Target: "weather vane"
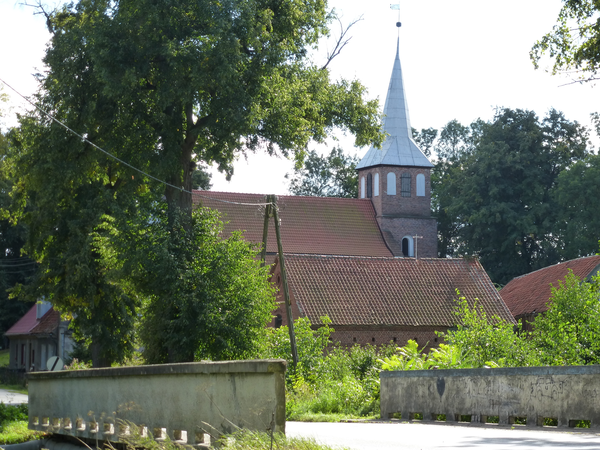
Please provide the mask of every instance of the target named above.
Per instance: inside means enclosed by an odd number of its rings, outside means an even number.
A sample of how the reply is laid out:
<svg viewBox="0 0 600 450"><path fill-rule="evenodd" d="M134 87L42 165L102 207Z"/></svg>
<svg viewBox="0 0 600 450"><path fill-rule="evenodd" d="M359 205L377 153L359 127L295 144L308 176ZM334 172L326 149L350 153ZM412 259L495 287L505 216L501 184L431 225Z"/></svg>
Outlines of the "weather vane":
<svg viewBox="0 0 600 450"><path fill-rule="evenodd" d="M399 3L397 4L390 4L390 8L393 10L397 10L398 12L398 22L397 20L396 25L399 29L401 27L400 16L400 5Z"/></svg>

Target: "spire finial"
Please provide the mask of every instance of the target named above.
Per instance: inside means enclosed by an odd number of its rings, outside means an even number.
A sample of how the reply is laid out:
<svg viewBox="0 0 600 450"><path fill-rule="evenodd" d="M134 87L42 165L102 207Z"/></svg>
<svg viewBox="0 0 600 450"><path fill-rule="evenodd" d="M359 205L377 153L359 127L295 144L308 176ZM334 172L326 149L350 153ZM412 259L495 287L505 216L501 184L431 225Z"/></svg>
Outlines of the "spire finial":
<svg viewBox="0 0 600 450"><path fill-rule="evenodd" d="M400 5L399 3L397 4L390 4L390 8L393 10L397 10L398 12L398 20L396 23L396 27L400 28L401 27L400 16Z"/></svg>

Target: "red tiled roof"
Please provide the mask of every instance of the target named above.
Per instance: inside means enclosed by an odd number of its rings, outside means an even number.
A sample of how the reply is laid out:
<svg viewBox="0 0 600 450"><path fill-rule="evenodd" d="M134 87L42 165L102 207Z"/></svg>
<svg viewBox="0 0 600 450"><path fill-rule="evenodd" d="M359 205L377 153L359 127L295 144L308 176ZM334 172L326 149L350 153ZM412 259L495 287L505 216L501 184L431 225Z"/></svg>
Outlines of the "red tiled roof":
<svg viewBox="0 0 600 450"><path fill-rule="evenodd" d="M41 319L36 319L37 305L35 305L4 334L7 336L28 335L39 334L48 334L56 328L60 320L60 314L51 307Z"/></svg>
<svg viewBox="0 0 600 450"><path fill-rule="evenodd" d="M279 215L281 220L281 230L283 250L288 253L389 257L393 255L386 245L376 220L375 212L370 199L352 199L292 196L278 196ZM230 222L224 226L227 235L235 230L243 230L243 234L249 242L262 243L264 220L264 209L253 204L265 202L265 196L258 194L246 194L206 191L194 191L194 203L221 211L222 220ZM274 225L272 217L269 222L267 252L276 253L277 249ZM242 205L224 202L246 203L251 205Z"/></svg>
<svg viewBox="0 0 600 450"><path fill-rule="evenodd" d="M38 321L36 326L31 330L31 334L48 334L52 332L56 329L60 322L60 313L52 308Z"/></svg>
<svg viewBox="0 0 600 450"><path fill-rule="evenodd" d="M564 279L570 268L579 279L584 279L600 269L600 256L591 256L568 261L544 268L513 279L500 291L502 298L515 318L528 314L544 312L548 309L546 305L550 299L551 291L551 284L558 288L558 281Z"/></svg>
<svg viewBox="0 0 600 450"><path fill-rule="evenodd" d="M420 326L454 326L457 321L454 313L457 299L456 289L470 301L476 299L490 317L494 315L513 323L513 318L479 262L460 259L438 259L342 257L286 254L286 269L290 288L298 305L313 324L319 324L321 316L328 315L334 325L397 325Z"/></svg>

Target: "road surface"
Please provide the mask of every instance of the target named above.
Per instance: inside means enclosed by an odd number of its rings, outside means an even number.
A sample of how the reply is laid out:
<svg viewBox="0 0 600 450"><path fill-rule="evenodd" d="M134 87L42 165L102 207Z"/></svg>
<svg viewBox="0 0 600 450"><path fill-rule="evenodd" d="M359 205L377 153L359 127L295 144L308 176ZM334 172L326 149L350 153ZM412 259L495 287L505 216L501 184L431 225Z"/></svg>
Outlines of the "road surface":
<svg viewBox="0 0 600 450"><path fill-rule="evenodd" d="M28 403L28 395L12 392L6 390L0 389L0 402L7 404L13 404Z"/></svg>
<svg viewBox="0 0 600 450"><path fill-rule="evenodd" d="M600 449L600 435L595 433L584 433L571 430L566 432L553 429L543 429L533 430L516 427L512 429L508 427L456 426L441 424L401 423L314 423L286 422L286 436L311 437L320 443L336 447L343 447L354 450L429 450L433 449L452 450L478 449L493 450L537 450L541 449L584 450Z"/></svg>

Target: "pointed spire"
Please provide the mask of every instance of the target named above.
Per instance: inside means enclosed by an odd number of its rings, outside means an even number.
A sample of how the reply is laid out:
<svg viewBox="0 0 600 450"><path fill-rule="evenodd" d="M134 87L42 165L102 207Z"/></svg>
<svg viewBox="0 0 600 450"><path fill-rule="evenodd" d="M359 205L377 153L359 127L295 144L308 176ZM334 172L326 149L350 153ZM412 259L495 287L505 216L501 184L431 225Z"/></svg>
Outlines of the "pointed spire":
<svg viewBox="0 0 600 450"><path fill-rule="evenodd" d="M380 165L424 167L434 167L413 140L409 116L408 106L406 100L399 54L399 39L398 37L397 50L384 109L383 130L388 135L381 149L371 147L357 166L357 169Z"/></svg>

